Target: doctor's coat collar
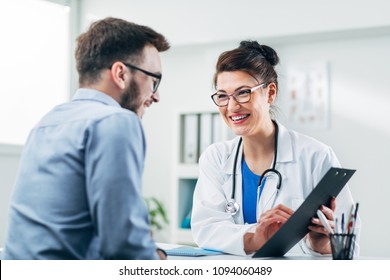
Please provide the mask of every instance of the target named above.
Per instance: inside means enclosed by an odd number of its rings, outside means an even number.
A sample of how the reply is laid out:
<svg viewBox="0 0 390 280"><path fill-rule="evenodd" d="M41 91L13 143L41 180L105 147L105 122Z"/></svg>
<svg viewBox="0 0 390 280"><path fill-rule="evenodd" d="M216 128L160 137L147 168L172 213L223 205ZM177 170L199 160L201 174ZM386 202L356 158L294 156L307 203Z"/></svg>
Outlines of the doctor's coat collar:
<svg viewBox="0 0 390 280"><path fill-rule="evenodd" d="M289 132L286 127L284 127L281 123L277 121L278 127L279 127L278 146L277 164L290 162L294 160L293 155L293 148L291 136ZM240 137L236 137L231 141L233 142L230 154L227 159L223 170L225 174L232 174L235 154ZM243 144L240 148L240 153L237 160L236 174L241 173L242 151Z"/></svg>

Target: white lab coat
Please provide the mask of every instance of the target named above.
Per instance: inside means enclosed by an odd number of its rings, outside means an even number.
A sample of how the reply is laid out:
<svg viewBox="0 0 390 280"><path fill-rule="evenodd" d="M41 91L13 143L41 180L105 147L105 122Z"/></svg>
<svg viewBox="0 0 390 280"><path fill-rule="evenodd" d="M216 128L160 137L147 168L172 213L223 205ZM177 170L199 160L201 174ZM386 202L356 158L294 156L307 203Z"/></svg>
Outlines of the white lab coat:
<svg viewBox="0 0 390 280"><path fill-rule="evenodd" d="M243 240L244 234L249 231L254 231L254 224L244 224L242 206L242 176L241 172L242 146L238 157L236 171L236 185L235 198L240 206L238 213L233 216L225 212L225 206L232 193L232 173L239 136L232 140L214 144L208 147L201 156L199 162L199 177L194 192L191 225L192 233L195 241L200 247L219 250L232 254L245 255ZM277 162L275 167L282 175L282 185L274 205L283 204L296 210L313 189L330 167L340 167L339 162L331 148L312 138L287 129L278 122L279 129ZM274 199L277 179L273 176L267 180L259 202L257 217L260 217L261 213L270 209ZM345 186L336 199L336 215L348 214L353 203L354 203L348 186ZM309 248L306 242L302 241L289 252L294 252L317 254ZM360 228L360 221L358 220L355 230L357 234L356 243L358 243ZM355 256L359 251L359 247L355 244Z"/></svg>

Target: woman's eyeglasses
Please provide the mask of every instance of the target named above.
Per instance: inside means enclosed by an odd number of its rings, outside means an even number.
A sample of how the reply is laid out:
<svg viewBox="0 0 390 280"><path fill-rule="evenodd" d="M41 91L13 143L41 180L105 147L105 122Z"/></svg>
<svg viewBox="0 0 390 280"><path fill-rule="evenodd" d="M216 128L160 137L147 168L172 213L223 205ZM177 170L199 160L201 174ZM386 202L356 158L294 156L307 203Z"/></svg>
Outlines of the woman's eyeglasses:
<svg viewBox="0 0 390 280"><path fill-rule="evenodd" d="M241 103L240 104L249 102L251 97L251 93L252 93L261 87L268 85L266 84L268 83L263 83L251 88L243 89L238 90L231 94L224 93L219 91L211 95L211 97L213 101L217 106L222 107L227 106L231 96L237 103Z"/></svg>

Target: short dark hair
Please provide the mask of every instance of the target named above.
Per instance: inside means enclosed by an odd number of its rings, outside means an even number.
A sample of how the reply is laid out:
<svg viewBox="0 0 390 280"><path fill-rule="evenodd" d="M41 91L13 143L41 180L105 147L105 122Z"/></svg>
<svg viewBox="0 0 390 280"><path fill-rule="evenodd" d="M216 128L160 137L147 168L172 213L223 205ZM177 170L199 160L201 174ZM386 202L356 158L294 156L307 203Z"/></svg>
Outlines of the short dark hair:
<svg viewBox="0 0 390 280"><path fill-rule="evenodd" d="M216 70L213 82L216 87L218 74L222 72L235 71L242 71L247 73L253 77L259 82L261 81L268 83L273 82L278 86L278 76L274 68L275 65L279 63L279 58L275 50L266 45L261 45L256 41L241 41L239 48L224 52L219 57L216 66Z"/></svg>
<svg viewBox="0 0 390 280"><path fill-rule="evenodd" d="M141 55L143 50L146 45L153 45L159 52L166 51L171 46L163 35L146 26L140 25L117 18L109 17L92 23L88 30L77 38L77 45L75 53L76 63L77 70L79 74L79 84L89 83L93 83L99 80L100 71L105 68L109 68L115 61L119 61L138 62L142 59Z"/></svg>

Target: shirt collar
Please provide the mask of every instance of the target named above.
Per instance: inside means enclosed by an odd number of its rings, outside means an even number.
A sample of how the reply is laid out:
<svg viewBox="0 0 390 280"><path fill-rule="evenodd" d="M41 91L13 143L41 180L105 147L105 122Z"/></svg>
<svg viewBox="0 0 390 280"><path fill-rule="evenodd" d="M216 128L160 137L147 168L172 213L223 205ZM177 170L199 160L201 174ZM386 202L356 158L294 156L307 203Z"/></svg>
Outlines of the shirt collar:
<svg viewBox="0 0 390 280"><path fill-rule="evenodd" d="M87 100L100 102L107 105L121 108L120 104L110 96L109 95L94 89L83 88L79 88L76 92L71 101Z"/></svg>

